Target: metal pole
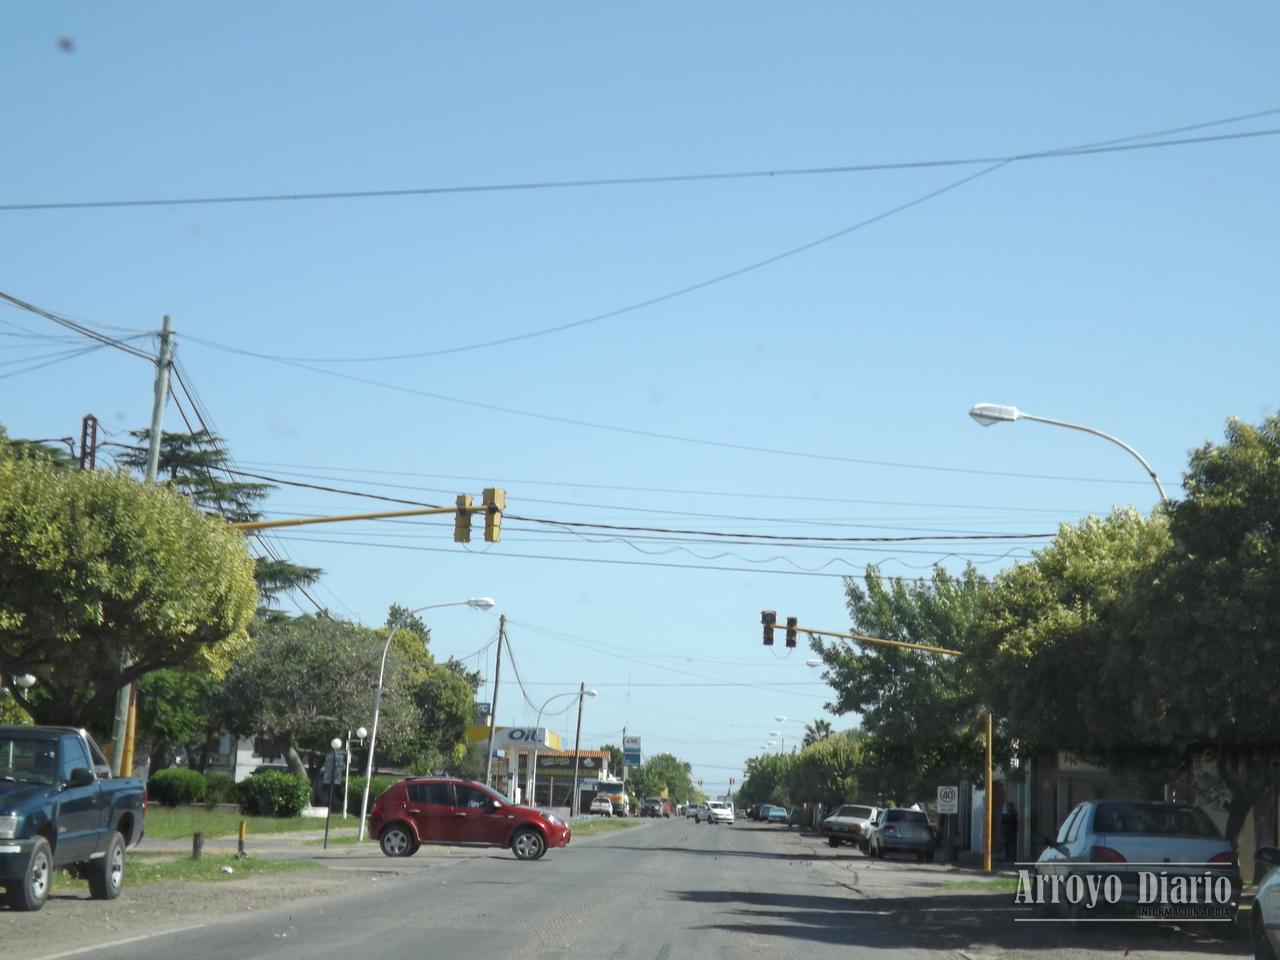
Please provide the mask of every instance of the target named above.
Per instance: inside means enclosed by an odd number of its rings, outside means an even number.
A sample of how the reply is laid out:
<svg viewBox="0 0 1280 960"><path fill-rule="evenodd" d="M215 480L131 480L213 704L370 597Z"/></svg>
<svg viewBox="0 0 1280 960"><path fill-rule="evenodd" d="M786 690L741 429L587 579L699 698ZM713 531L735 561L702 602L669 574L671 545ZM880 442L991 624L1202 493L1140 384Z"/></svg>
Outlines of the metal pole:
<svg viewBox="0 0 1280 960"><path fill-rule="evenodd" d="M374 711L367 758L365 781L363 790L360 820L358 835L358 843L364 839L369 796L372 778L374 757L386 661L391 643L399 626L397 624L392 626L382 654L378 683L375 694Z"/></svg>
<svg viewBox="0 0 1280 960"><path fill-rule="evenodd" d="M149 433L148 456L144 482L153 482L157 476L162 432L163 415L167 400L171 345L172 322L170 316L164 315L162 325L153 394L153 407ZM113 776L129 776L132 772L132 744L128 736L129 717L135 693L134 685L131 681L118 690L113 729L111 767ZM122 651L120 662L121 672L126 670L133 664L127 651Z"/></svg>
<svg viewBox="0 0 1280 960"><path fill-rule="evenodd" d="M989 873L992 869L992 839L994 788L993 779L993 728L992 713L987 713L986 718L985 784L984 809L985 824L983 846L983 870Z"/></svg>
<svg viewBox="0 0 1280 960"><path fill-rule="evenodd" d="M344 743L345 761L344 788L343 799L343 819L348 819L348 799L350 764L350 753L351 731L348 729Z"/></svg>
<svg viewBox="0 0 1280 960"><path fill-rule="evenodd" d="M1150 465L1135 449L1116 437L1092 427L1067 421L1033 415L1018 410L1020 418L1062 427L1088 433L1107 440L1119 446L1131 455L1139 462L1155 484L1162 502L1168 503L1168 499L1161 483L1155 471Z"/></svg>
<svg viewBox="0 0 1280 960"><path fill-rule="evenodd" d="M323 842L323 849L327 849L333 800L335 791L335 785L331 779L330 786L328 807L326 813L326 820L324 837Z"/></svg>
<svg viewBox="0 0 1280 960"><path fill-rule="evenodd" d="M585 682L581 682L579 693L579 705L575 738L573 792L571 798L570 813L571 817L577 814L579 805L579 776L580 742L583 702L585 691Z"/></svg>
<svg viewBox="0 0 1280 960"><path fill-rule="evenodd" d="M490 706L490 730L487 742L487 750L485 774L485 784L491 787L493 744L496 728L498 694L503 643L505 638L505 615L500 615L500 621L495 669L493 697Z"/></svg>

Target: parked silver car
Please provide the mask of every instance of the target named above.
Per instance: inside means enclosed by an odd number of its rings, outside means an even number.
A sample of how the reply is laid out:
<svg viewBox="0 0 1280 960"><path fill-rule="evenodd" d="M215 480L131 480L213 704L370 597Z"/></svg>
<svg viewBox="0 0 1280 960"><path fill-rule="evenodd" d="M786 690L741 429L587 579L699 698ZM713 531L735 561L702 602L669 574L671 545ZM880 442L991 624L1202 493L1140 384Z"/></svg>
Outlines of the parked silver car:
<svg viewBox="0 0 1280 960"><path fill-rule="evenodd" d="M1224 876L1229 883L1232 907L1238 906L1241 882L1235 850L1204 812L1191 804L1156 801L1118 800L1094 800L1079 804L1066 817L1056 837L1041 854L1036 864L1036 873L1046 878L1076 876L1101 878L1118 876L1120 887L1118 902L1099 906L1132 910L1139 905L1141 875L1190 880L1200 884L1206 876L1211 883ZM1089 915L1079 904L1061 904L1041 910L1080 917ZM1229 936L1230 928L1218 932Z"/></svg>
<svg viewBox="0 0 1280 960"><path fill-rule="evenodd" d="M1275 869L1280 863L1280 847L1259 847L1255 854L1255 879L1257 891L1250 913L1250 928L1255 960L1276 960L1280 949L1280 870Z"/></svg>
<svg viewBox="0 0 1280 960"><path fill-rule="evenodd" d="M820 829L827 839L830 846L837 847L842 842L853 844L865 853L867 836L872 822L880 811L877 807L866 805L847 804L841 806L832 814L822 821Z"/></svg>
<svg viewBox="0 0 1280 960"><path fill-rule="evenodd" d="M881 812L870 828L867 840L867 854L874 858L882 858L889 853L913 853L919 862L931 861L936 845L936 836L927 816L923 811L899 808L891 808Z"/></svg>

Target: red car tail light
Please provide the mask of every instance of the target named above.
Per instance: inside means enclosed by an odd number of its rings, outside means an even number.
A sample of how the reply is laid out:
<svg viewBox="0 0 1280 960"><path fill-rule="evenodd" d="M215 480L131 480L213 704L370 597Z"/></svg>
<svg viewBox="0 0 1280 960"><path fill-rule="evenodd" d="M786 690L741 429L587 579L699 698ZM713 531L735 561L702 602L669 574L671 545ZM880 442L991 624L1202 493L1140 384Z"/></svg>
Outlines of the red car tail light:
<svg viewBox="0 0 1280 960"><path fill-rule="evenodd" d="M1127 862L1125 857L1113 848L1097 845L1091 848L1089 858L1092 863L1123 863Z"/></svg>
<svg viewBox="0 0 1280 960"><path fill-rule="evenodd" d="M1227 866L1238 867L1238 861L1235 851L1225 851L1216 855L1209 859L1208 865L1213 866Z"/></svg>

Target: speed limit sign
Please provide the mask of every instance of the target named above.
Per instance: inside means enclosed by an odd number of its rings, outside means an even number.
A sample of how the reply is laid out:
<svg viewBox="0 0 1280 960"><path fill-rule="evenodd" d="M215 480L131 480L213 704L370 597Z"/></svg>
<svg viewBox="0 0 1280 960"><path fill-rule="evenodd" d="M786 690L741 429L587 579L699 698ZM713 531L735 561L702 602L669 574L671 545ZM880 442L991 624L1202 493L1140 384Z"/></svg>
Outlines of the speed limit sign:
<svg viewBox="0 0 1280 960"><path fill-rule="evenodd" d="M959 791L957 786L938 786L937 791L937 810L939 814L958 814L958 797Z"/></svg>

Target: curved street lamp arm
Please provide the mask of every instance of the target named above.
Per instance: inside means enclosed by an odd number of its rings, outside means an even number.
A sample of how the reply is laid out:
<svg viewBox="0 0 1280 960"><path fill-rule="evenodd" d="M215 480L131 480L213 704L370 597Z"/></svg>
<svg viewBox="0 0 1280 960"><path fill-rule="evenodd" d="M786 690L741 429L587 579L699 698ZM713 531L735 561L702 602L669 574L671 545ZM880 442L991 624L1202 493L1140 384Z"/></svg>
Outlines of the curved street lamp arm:
<svg viewBox="0 0 1280 960"><path fill-rule="evenodd" d="M1033 415L1019 410L1019 418L1050 424L1091 434L1107 440L1117 445L1126 451L1140 463L1156 485L1162 503L1168 503L1168 498L1162 485L1155 471L1147 461L1131 446L1114 436L1092 427L1067 421Z"/></svg>

